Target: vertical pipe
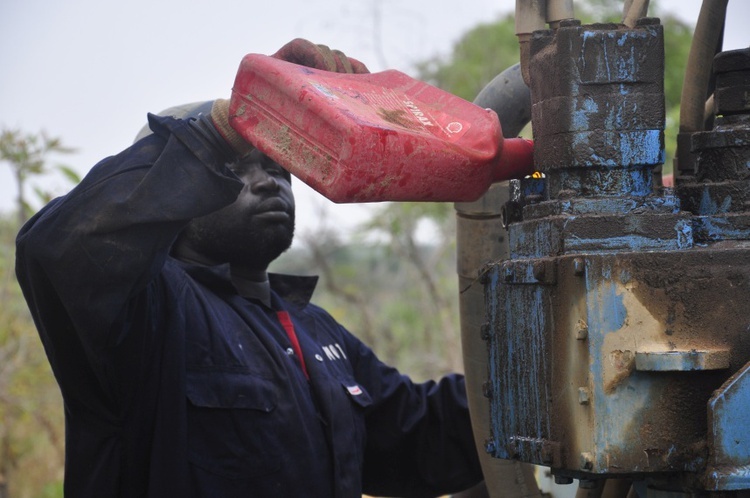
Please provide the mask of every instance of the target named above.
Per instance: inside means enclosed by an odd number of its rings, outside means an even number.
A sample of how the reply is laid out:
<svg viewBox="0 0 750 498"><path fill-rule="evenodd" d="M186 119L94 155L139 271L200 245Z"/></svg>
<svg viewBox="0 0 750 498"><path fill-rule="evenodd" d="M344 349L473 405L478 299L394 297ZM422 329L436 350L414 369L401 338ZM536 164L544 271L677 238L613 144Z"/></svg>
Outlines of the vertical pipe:
<svg viewBox="0 0 750 498"><path fill-rule="evenodd" d="M691 133L704 130L704 117L705 103L708 96L708 89L713 67L712 61L719 47L721 46L728 0L703 0L689 54L683 85L680 103L680 121L675 158L675 176L690 176L694 174L694 167L690 152L690 141Z"/></svg>
<svg viewBox="0 0 750 498"><path fill-rule="evenodd" d="M459 277L459 298L461 321L462 347L468 395L475 440L477 445L488 491L492 497L517 498L539 497L540 493L531 465L492 458L484 452L485 441L490 435L489 402L483 395L482 384L487 380L488 364L487 344L482 338L481 332L485 319L484 289L478 280L479 272L487 262L508 258L508 246L501 220L502 207L509 198L507 183L495 184L483 197L473 203L457 203L457 270ZM476 104L493 110L499 115L505 137L515 137L530 120L530 97L528 88L523 83L518 63L497 76L475 99Z"/></svg>
<svg viewBox="0 0 750 498"><path fill-rule="evenodd" d="M515 15L515 26L516 32L519 42L521 71L526 84L529 85L528 71L529 51L529 46L532 33L537 30L545 28L547 4L547 0L516 0Z"/></svg>
<svg viewBox="0 0 750 498"><path fill-rule="evenodd" d="M646 17L649 5L649 0L631 0L626 5L626 9L623 16L623 24L631 28L635 27L637 19L644 17Z"/></svg>
<svg viewBox="0 0 750 498"><path fill-rule="evenodd" d="M567 19L573 19L575 16L573 2L572 0L548 0L546 15L546 20L552 29L556 29L558 26L560 21Z"/></svg>

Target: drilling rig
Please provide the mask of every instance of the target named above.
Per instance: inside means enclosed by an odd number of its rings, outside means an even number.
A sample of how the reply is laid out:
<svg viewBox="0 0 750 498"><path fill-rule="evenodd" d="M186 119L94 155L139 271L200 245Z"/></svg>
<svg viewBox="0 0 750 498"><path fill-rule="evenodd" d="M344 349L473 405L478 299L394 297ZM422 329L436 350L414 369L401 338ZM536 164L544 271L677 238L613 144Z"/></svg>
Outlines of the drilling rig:
<svg viewBox="0 0 750 498"><path fill-rule="evenodd" d="M721 51L727 0L704 0L698 19L683 89L673 185L664 186L660 168L665 156L664 35L660 21L647 15L648 2L626 1L622 23L585 25L575 18L571 1L518 0L516 10L521 64L501 73L474 101L499 113L505 135L514 137L529 120L533 127L535 176L496 185L474 203L457 203L460 298L464 356L474 427L490 495L509 497L539 496L539 468L553 477L556 495L577 481L576 497L676 498L691 495L740 496L750 491L750 49Z"/></svg>

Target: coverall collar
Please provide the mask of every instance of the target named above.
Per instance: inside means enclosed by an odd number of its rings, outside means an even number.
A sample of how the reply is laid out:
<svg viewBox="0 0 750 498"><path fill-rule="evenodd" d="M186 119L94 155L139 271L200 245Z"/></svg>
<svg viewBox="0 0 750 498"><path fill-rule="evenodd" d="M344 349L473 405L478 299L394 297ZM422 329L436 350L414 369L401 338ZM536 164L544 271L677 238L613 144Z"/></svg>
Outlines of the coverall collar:
<svg viewBox="0 0 750 498"><path fill-rule="evenodd" d="M318 280L318 276L303 276L274 273L269 273L268 277L272 291L287 302L299 308L304 308L310 302ZM231 281L230 264L223 264L212 266L200 265L177 260L184 270L193 278L203 284L212 288L232 293L237 292Z"/></svg>

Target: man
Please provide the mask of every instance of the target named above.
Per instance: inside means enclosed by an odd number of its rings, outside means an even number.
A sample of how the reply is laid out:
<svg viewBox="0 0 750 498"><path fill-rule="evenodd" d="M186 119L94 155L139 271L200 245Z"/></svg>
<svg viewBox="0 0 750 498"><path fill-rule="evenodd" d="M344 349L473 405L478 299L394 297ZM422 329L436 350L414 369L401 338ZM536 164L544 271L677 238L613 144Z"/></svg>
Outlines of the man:
<svg viewBox="0 0 750 498"><path fill-rule="evenodd" d="M23 228L18 237L17 274L64 397L66 418L66 497L354 497L362 495L432 496L465 489L482 479L470 429L463 379L458 375L419 385L379 361L370 350L321 309L309 303L315 280L267 274L268 264L290 246L293 236L295 207L288 173L239 137L227 123L227 101L215 101L208 113L186 120L149 115L151 133L120 154L103 160L67 195L50 203ZM277 53L278 57L324 69L363 70L361 64L309 42L296 40Z"/></svg>

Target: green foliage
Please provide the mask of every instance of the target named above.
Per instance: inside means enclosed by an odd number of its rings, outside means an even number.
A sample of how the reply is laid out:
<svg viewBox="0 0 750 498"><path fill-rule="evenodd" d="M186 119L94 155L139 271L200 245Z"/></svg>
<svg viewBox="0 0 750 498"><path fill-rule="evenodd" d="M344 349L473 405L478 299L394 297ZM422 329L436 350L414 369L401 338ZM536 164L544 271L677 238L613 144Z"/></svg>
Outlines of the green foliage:
<svg viewBox="0 0 750 498"><path fill-rule="evenodd" d="M20 226L34 210L25 197L25 188L30 180L53 171L59 171L73 183L80 180L72 169L59 165L50 168L48 161L49 155L69 153L74 151L64 146L59 138L52 138L43 133L25 134L18 130L3 130L0 134L0 160L11 168L17 187L17 219L12 219L6 216L0 218L0 299L3 304L0 308L0 496L62 496L60 488L46 483L61 482L64 459L64 422L61 396L14 273L15 237ZM44 203L50 199L50 194L42 189L34 188L39 200Z"/></svg>
<svg viewBox="0 0 750 498"><path fill-rule="evenodd" d="M17 185L17 205L19 222L23 223L29 216L33 209L25 198L25 186L30 178L51 172L48 163L49 154L67 154L75 151L63 145L61 139L47 136L43 131L38 134L26 134L18 130L4 129L0 134L0 162L6 162L11 168ZM71 168L61 165L54 167L73 182L77 183L81 179ZM43 202L49 201L50 194L37 188L36 193Z"/></svg>
<svg viewBox="0 0 750 498"><path fill-rule="evenodd" d="M6 486L11 496L38 496L46 482L60 481L64 457L64 423L61 397L14 274L14 242L17 229L16 221L3 216L0 220L0 298L3 304L0 308L0 487Z"/></svg>
<svg viewBox="0 0 750 498"><path fill-rule="evenodd" d="M662 18L665 36L665 78L664 82L666 107L666 116L665 139L666 157L663 170L664 174L671 173L673 168L672 164L676 147L676 139L679 129L680 100L686 67L693 35L693 27L685 24L674 17L669 16Z"/></svg>
<svg viewBox="0 0 750 498"><path fill-rule="evenodd" d="M376 351L383 361L396 366L416 379L434 378L447 372L461 370L457 299L458 285L455 270L454 219L453 208L451 204L401 203L382 205L371 220L362 224L357 241L342 241L334 232L319 231L312 235L302 235L302 247L282 256L274 265L274 271L320 275L320 283L313 300ZM431 233L427 241L418 234Z"/></svg>
<svg viewBox="0 0 750 498"><path fill-rule="evenodd" d="M448 58L434 57L415 66L420 79L446 90L467 100L472 100L489 81L500 72L518 61L518 43L515 34L513 15L507 15L492 23L481 24L469 31L457 42Z"/></svg>

